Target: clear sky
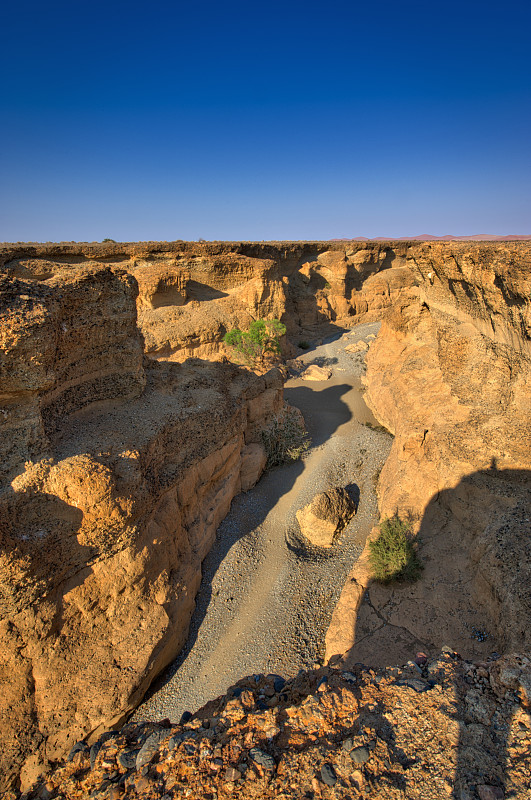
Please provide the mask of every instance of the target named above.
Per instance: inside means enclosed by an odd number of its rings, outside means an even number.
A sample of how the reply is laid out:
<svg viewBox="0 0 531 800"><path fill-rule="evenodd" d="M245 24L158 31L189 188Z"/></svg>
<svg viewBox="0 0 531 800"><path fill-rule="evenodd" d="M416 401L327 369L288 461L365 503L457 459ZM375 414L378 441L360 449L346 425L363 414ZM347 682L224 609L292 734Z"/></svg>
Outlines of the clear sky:
<svg viewBox="0 0 531 800"><path fill-rule="evenodd" d="M361 236L435 234L531 234L531 2L462 0L445 2L303 1L192 2L71 0L3 3L1 12L0 241L7 241L219 239L320 239Z"/></svg>

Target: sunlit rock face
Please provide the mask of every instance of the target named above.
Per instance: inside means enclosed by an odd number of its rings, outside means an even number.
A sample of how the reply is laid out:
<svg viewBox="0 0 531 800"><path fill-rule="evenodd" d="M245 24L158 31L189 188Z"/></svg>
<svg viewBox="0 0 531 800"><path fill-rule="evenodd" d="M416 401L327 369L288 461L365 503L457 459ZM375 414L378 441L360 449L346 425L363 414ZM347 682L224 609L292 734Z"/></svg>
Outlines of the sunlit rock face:
<svg viewBox="0 0 531 800"><path fill-rule="evenodd" d="M417 285L402 295L385 314L380 332L367 354L366 399L377 419L395 435L391 453L381 473L378 486L381 517L411 518L426 565L422 581L413 586L386 589L370 584L366 568L356 566L336 612L327 654L348 652L348 661L399 662L409 648L429 642L439 646L449 640L464 652L483 645L484 652L529 649L531 622L530 566L531 406L530 332L531 249L528 243L487 245L431 244L410 246L406 260ZM471 604L484 615L480 632L475 638ZM361 586L369 586L371 604L362 604ZM376 631L377 615L383 613L388 623ZM401 644L391 628L404 630ZM392 594L393 613L384 612Z"/></svg>
<svg viewBox="0 0 531 800"><path fill-rule="evenodd" d="M76 739L114 724L136 705L154 676L176 656L185 640L204 559L235 494L254 485L265 464L260 432L282 408L282 375L276 368L260 376L234 365L191 360L184 364L143 363L142 336L136 324L137 280L120 268L98 265L62 266L49 277L3 275L1 300L2 362L2 486L0 495L1 653L2 775L9 784L21 768L23 785L31 781L47 762L64 753Z"/></svg>

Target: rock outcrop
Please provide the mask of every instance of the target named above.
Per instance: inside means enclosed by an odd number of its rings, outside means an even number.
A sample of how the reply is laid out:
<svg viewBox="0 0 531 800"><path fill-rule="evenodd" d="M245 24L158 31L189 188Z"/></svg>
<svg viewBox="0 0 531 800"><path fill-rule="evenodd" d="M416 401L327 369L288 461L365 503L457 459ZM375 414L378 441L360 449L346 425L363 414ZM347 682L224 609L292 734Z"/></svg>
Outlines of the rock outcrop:
<svg viewBox="0 0 531 800"><path fill-rule="evenodd" d="M380 333L367 354L367 398L377 419L396 435L391 455L379 479L381 515L410 513L419 533L426 569L419 585L394 589L370 586L365 604L357 583L353 604L341 604L351 633L334 641L346 664L404 662L414 649L435 651L458 615L463 639L449 643L465 652L471 631L479 632L473 655L485 659L493 648L526 652L531 631L529 529L531 315L529 309L531 249L530 243L177 243L14 245L0 247L0 478L0 671L3 689L0 707L2 789L14 784L21 769L23 787L81 738L91 741L118 723L138 702L154 676L177 654L185 639L203 559L236 492L251 488L266 463L260 433L282 409L282 374L276 369L259 376L227 362L222 340L225 330L263 317L281 318L288 330L283 352L290 357L298 343L386 315ZM336 790L335 769L355 798L368 786L388 798L403 778L379 778L362 770L352 783L335 757L314 786L310 774L333 726L342 731L341 713L320 710L325 728L308 745L298 721L293 729L294 762L317 797ZM262 796L279 789L263 765L250 771ZM398 752L378 743L377 757L394 776ZM250 722L252 734L239 744L274 756ZM281 790L299 797L302 785L287 769ZM419 784L428 795L447 790L419 771ZM291 717L286 699L280 717L266 721L281 729ZM339 702L336 690L310 695L329 699L332 710ZM502 781L497 766L484 786L498 788ZM371 678L365 707L375 704L377 690ZM359 697L353 693L344 706L351 718ZM424 752L413 729L402 721L418 752ZM387 698L395 716L402 694ZM467 734L490 747L476 727ZM428 705L411 710L419 722ZM182 775L198 766L183 760ZM468 727L484 724L464 715ZM238 776L226 780L240 791ZM139 793L135 775L129 794ZM478 613L489 621L479 630ZM436 694L422 691L422 703ZM398 748L413 753L406 740Z"/></svg>
<svg viewBox="0 0 531 800"><path fill-rule="evenodd" d="M0 247L0 270L11 277L51 282L54 275L64 276L66 270L75 273L81 268L95 268L107 265L124 269L138 281L138 322L144 337L146 352L151 358L181 362L192 356L218 361L226 353L221 341L226 330L235 327L247 328L252 320L259 318L279 318L284 322L296 345L299 337L311 337L325 325L350 326L356 322L378 318L382 310L416 281L406 265L407 243L401 243L222 243L172 243L105 244L74 244ZM288 356L291 348L285 347Z"/></svg>
<svg viewBox="0 0 531 800"><path fill-rule="evenodd" d="M530 648L531 615L530 526L531 428L531 304L531 250L529 245L445 245L437 242L409 248L407 262L418 286L402 296L385 315L382 327L367 356L366 399L376 417L395 437L391 453L378 481L381 517L397 513L414 519L426 568L422 580L414 586L370 587L363 605L358 587L367 583L366 576L352 575L333 622L334 634L329 636L328 656L349 650L348 663L363 660L378 664L401 660L410 647L434 649L449 639L448 620L454 618L451 644L465 652L483 647L483 652ZM342 625L345 638L337 635Z"/></svg>
<svg viewBox="0 0 531 800"><path fill-rule="evenodd" d="M143 363L142 341L136 325L136 280L121 270L100 267L66 271L38 281L26 278L4 279L2 286L2 417L3 479L0 497L0 607L2 696L0 700L1 762L4 789L22 769L22 786L33 780L42 768L65 752L75 739L110 728L135 707L155 675L175 657L185 641L204 559L235 494L257 481L266 461L260 431L282 410L282 376L276 368L261 376L229 364L189 360L184 364Z"/></svg>
<svg viewBox="0 0 531 800"><path fill-rule="evenodd" d="M49 436L60 427L65 418L75 413L118 400L125 402L140 396L145 384L142 339L136 325L135 300L137 292L135 280L127 272L94 266L73 271L65 270L46 279L33 280L4 275L0 277L0 392L2 435L0 442L0 478L4 480L15 473L28 461L37 461L50 455Z"/></svg>
<svg viewBox="0 0 531 800"><path fill-rule="evenodd" d="M166 721L139 725L130 724L96 742L90 750L83 742L27 796L27 800L45 797L67 797L72 800L95 796L118 800L122 798L241 798L301 798L395 800L447 797L528 800L531 771L530 662L526 656L514 656L484 663L469 663L447 648L431 661L419 654L405 666L373 671L359 664L347 671L325 667L286 682L278 676L255 675L240 681L224 696L208 704L177 726Z"/></svg>

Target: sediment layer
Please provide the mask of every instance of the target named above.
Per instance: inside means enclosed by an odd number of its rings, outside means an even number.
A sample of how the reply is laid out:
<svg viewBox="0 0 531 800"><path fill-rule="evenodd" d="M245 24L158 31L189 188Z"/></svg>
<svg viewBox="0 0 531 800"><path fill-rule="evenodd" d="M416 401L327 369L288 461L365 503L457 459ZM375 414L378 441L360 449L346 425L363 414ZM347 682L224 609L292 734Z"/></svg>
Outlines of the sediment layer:
<svg viewBox="0 0 531 800"><path fill-rule="evenodd" d="M391 453L381 473L378 487L381 517L397 514L410 519L419 539L419 551L425 563L424 577L416 586L381 587L371 583L365 557L354 568L335 615L328 639L327 656L344 652L348 663L360 660L375 664L399 662L411 648L439 647L452 629L452 645L465 649L475 631L467 626L470 603L483 610L485 647L501 651L528 650L531 617L530 564L531 389L530 328L531 257L527 245L512 249L433 244L409 248L407 262L417 284L386 312L379 335L367 355L366 400L379 421L395 435Z"/></svg>

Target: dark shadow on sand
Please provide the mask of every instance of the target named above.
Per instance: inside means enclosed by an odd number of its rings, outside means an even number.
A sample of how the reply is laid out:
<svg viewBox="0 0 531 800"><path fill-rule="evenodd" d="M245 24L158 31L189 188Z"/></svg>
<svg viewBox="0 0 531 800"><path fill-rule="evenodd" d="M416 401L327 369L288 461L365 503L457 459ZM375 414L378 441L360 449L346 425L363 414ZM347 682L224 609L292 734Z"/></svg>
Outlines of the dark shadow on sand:
<svg viewBox="0 0 531 800"><path fill-rule="evenodd" d="M145 696L144 701L149 699L174 677L189 655L197 639L198 633L212 599L212 582L219 567L237 540L261 525L283 495L290 491L299 476L305 468L305 460L301 460L274 469L275 480L269 482L266 504L257 504L253 513L248 513L243 526L227 525L228 535L217 539L202 564L202 581L196 600L196 606L190 625L190 630L186 644L175 661L155 679ZM311 407L311 398L316 396L309 387L286 390L285 395L289 403L301 409L307 423L308 430L312 438L312 447L320 446L333 434L338 427L351 419L352 415L347 405L340 398L353 388L347 384L327 387L319 393L319 400L322 400L322 409L318 411L319 421L315 420L316 410ZM262 481L267 481L270 473L263 475ZM232 508L229 514L238 513L238 509ZM237 498L232 502L237 504Z"/></svg>
<svg viewBox="0 0 531 800"><path fill-rule="evenodd" d="M495 634L493 644L503 652L527 653L529 649L529 620L531 616L531 530L529 522L529 511L531 507L531 472L527 470L498 470L494 458L491 468L473 473L465 477L453 488L444 490L435 495L425 509L418 536L421 556L423 535L427 537L435 516L450 514L462 525L462 536L468 551L475 551L476 562L469 562L471 596L479 591L474 580L482 564L489 563L488 574L491 582L489 600L480 607L486 616L489 608L495 612L485 618L485 631L470 630L470 638ZM478 786L492 787L502 794L489 796L510 797L506 794L508 749L508 737L512 715L519 701L514 692L509 692L501 705L489 682L478 689L473 677L459 676L453 687L455 700L447 710L448 718L459 724L456 765L451 797L455 800L479 800ZM430 691L436 683L424 668L425 691ZM486 667L501 656L493 650L484 663ZM484 598L486 589L484 569L478 580ZM461 657L455 652L446 657L460 663ZM350 665L356 657L356 644L350 652ZM437 654L439 645L434 645L432 656ZM405 790L409 776L404 772ZM335 663L339 656L334 656L331 663ZM416 658L412 650L410 658ZM446 643L451 649L452 641Z"/></svg>

